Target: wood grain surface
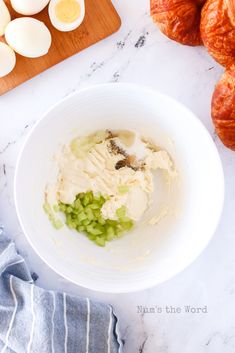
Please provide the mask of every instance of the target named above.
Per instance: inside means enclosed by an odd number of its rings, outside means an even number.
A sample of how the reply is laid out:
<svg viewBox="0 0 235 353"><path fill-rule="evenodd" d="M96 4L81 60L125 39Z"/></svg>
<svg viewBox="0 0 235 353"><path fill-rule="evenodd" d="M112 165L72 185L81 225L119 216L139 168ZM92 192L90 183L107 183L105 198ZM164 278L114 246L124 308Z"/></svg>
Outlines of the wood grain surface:
<svg viewBox="0 0 235 353"><path fill-rule="evenodd" d="M23 57L17 54L17 63L15 69L9 74L3 78L0 78L0 95L10 90L56 64L86 48L112 34L118 30L121 24L120 18L110 0L85 0L86 13L84 21L78 29L70 32L61 32L55 29L51 24L48 14L48 7L33 17L42 21L48 26L52 36L52 45L48 54L42 57L34 59ZM15 13L10 5L10 1L6 0L6 3L12 15L12 19L17 17L21 17L21 15ZM0 37L0 40L4 41L4 37Z"/></svg>

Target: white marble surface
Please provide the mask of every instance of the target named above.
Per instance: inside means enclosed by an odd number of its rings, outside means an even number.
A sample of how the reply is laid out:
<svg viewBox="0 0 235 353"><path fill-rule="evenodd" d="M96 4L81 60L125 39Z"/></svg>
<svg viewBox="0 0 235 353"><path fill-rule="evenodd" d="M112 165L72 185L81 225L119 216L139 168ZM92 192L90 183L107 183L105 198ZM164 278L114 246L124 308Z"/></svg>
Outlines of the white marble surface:
<svg viewBox="0 0 235 353"><path fill-rule="evenodd" d="M170 41L159 32L149 17L149 0L113 0L119 12L123 23L118 33L60 64L0 98L0 222L16 241L18 248L27 259L31 269L39 275L38 284L45 287L68 291L112 303L121 319L121 330L125 343L125 353L193 353L231 353L235 351L235 219L234 215L235 203L235 154L224 148L214 134L210 116L210 98L215 83L220 76L222 70L207 54L204 48L194 48L184 47ZM13 177L16 160L22 143L27 133L43 112L57 101L82 87L92 84L114 81L128 81L153 87L179 100L192 110L202 121L213 136L220 153L224 167L226 187L225 207L218 230L206 250L189 268L170 281L150 290L132 294L114 295L91 292L67 282L52 271L42 262L27 243L20 229L15 212L13 198ZM207 313L184 313L184 305L207 307ZM137 313L137 307L142 305L149 308L157 306L163 309L161 313ZM182 313L166 313L166 306L181 307Z"/></svg>

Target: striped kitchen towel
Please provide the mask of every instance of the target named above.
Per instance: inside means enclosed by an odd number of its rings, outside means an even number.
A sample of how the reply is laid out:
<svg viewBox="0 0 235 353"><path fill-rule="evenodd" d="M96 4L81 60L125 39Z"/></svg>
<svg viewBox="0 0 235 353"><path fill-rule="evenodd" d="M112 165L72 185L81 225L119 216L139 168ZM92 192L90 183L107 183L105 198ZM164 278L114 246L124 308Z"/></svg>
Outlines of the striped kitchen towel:
<svg viewBox="0 0 235 353"><path fill-rule="evenodd" d="M0 353L119 353L122 351L122 344L118 334L117 319L111 306L92 301L87 298L80 298L63 293L59 293L42 289L35 285L24 260L16 251L14 243L7 240L2 233L0 236Z"/></svg>

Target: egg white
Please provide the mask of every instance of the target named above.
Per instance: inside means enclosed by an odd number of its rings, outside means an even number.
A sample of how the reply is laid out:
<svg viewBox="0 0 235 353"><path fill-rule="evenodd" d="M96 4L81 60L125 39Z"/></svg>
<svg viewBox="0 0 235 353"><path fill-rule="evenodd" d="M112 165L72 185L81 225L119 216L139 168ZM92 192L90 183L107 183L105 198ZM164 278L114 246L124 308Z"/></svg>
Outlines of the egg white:
<svg viewBox="0 0 235 353"><path fill-rule="evenodd" d="M47 54L49 49L51 45L51 35L49 30L44 23L40 21L33 18L27 17L21 17L23 18L18 18L10 22L7 26L5 30L5 38L7 43L19 54L26 57L33 58L39 57Z"/></svg>
<svg viewBox="0 0 235 353"><path fill-rule="evenodd" d="M32 15L36 14L40 12L46 7L50 0L11 0L11 4L14 10L20 14L25 15Z"/></svg>
<svg viewBox="0 0 235 353"><path fill-rule="evenodd" d="M5 76L11 72L14 68L16 63L16 56L14 51L6 44L2 42L0 42L0 78Z"/></svg>
<svg viewBox="0 0 235 353"><path fill-rule="evenodd" d="M8 9L4 1L2 0L0 0L0 36L4 35L4 32L7 25L11 20L11 17Z"/></svg>

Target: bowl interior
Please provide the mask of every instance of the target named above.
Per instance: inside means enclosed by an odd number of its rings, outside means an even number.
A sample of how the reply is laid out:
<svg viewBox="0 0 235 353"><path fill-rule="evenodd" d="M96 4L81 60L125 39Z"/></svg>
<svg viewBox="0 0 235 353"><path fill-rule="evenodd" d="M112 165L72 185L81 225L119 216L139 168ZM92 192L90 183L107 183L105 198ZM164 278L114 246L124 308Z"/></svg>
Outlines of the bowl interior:
<svg viewBox="0 0 235 353"><path fill-rule="evenodd" d="M78 284L91 289L114 292L134 291L154 285L168 279L191 263L207 244L215 229L221 212L223 201L223 174L218 154L211 138L206 130L190 111L175 101L154 91L126 84L92 86L69 97L51 109L35 126L28 137L19 158L15 178L15 198L18 215L23 229L30 243L47 264L60 274ZM167 208L168 214L155 226L147 226L144 221L130 233L118 240L111 242L106 248L99 248L82 235L63 227L60 231L54 230L42 208L44 200L44 191L46 183L55 181L57 170L54 156L65 142L69 142L73 137L106 128L113 129L129 129L137 131L150 138L169 152L174 160L180 176L169 191L164 183L161 173L157 173L155 179L155 203L154 212L158 213Z"/></svg>

